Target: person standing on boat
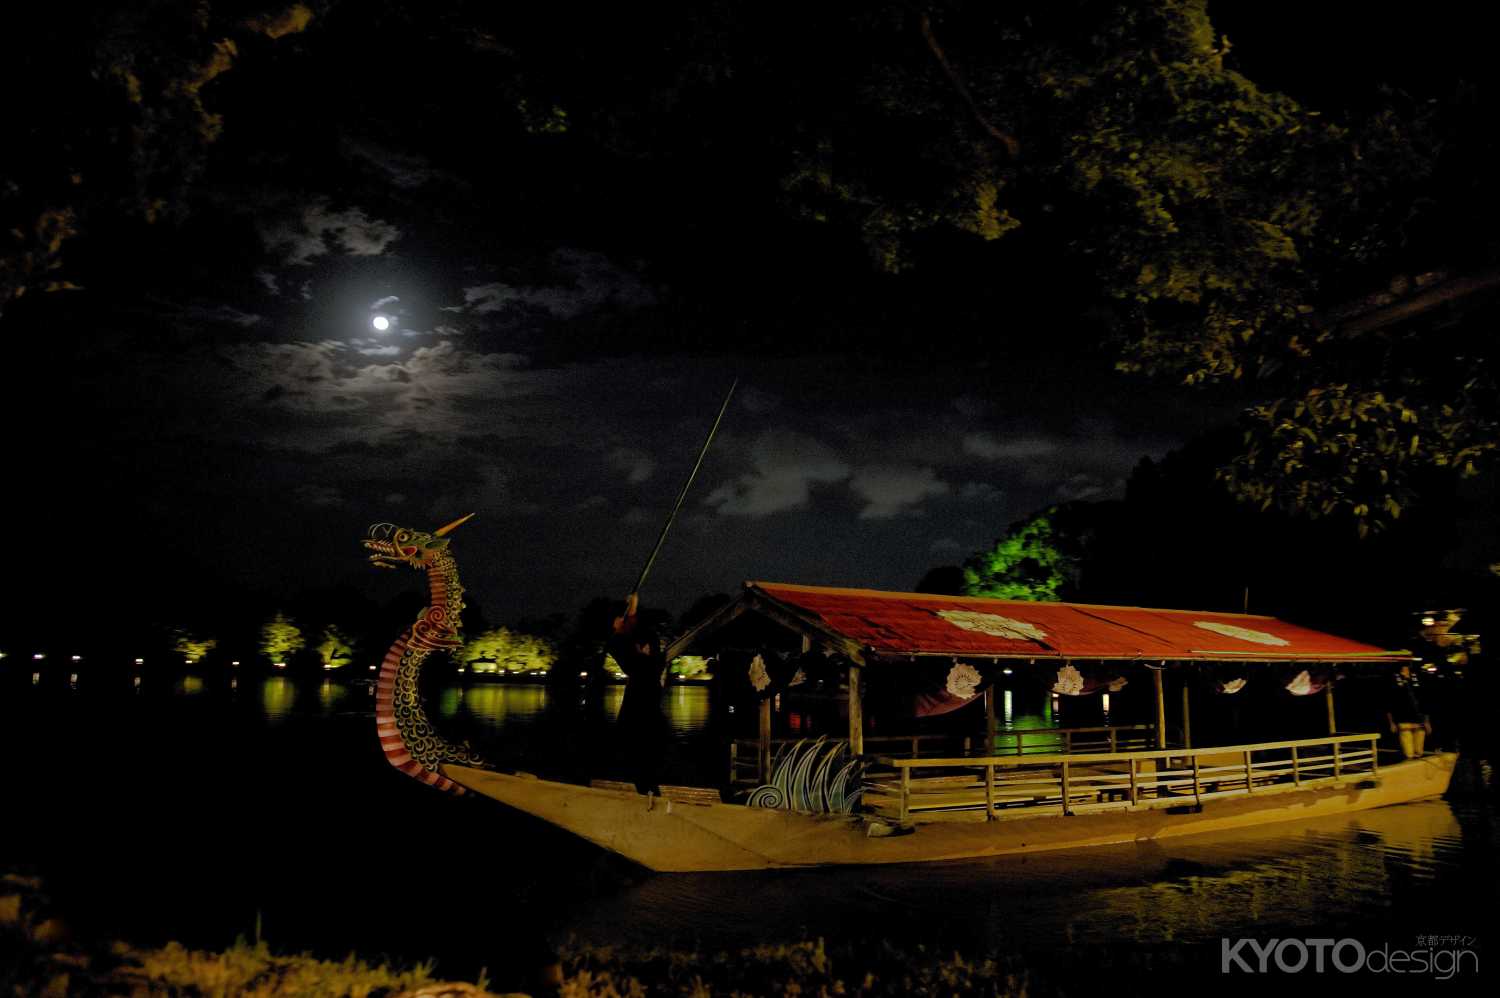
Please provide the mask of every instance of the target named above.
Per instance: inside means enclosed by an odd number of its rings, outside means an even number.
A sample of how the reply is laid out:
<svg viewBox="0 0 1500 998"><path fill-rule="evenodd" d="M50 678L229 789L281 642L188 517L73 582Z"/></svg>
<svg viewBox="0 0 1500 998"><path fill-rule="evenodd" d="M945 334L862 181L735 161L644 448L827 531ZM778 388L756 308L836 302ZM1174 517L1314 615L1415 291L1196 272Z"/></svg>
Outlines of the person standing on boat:
<svg viewBox="0 0 1500 998"><path fill-rule="evenodd" d="M1409 666L1402 666L1395 679L1387 709L1387 720L1390 730L1397 735L1404 757L1409 759L1423 756L1426 736L1431 733L1431 724L1418 699L1418 683Z"/></svg>
<svg viewBox="0 0 1500 998"><path fill-rule="evenodd" d="M664 676L667 664L660 635L642 623L638 614L638 594L632 593L627 599L624 613L613 621L613 632L606 644L606 649L627 677L626 690L618 718L618 728L633 783L638 793L649 796L661 796L659 776L667 744L667 726L661 703Z"/></svg>

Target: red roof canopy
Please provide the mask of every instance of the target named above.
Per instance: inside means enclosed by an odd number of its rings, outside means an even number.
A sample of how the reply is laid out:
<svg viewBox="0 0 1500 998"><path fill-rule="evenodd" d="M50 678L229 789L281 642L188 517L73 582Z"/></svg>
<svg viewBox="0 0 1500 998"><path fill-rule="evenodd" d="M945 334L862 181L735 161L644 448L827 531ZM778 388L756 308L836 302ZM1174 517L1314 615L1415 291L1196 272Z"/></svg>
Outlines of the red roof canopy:
<svg viewBox="0 0 1500 998"><path fill-rule="evenodd" d="M747 596L858 647L863 653L878 656L949 655L963 657L1269 661L1410 661L1410 652L1389 650L1305 628L1263 615L991 599L749 582Z"/></svg>

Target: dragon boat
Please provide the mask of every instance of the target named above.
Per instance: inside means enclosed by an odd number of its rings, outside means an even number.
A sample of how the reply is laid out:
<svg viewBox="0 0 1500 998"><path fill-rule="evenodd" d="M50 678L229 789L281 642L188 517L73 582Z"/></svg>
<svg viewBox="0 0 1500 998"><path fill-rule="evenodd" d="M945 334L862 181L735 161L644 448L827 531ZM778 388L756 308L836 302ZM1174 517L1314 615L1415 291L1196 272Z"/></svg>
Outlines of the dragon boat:
<svg viewBox="0 0 1500 998"><path fill-rule="evenodd" d="M1408 651L1387 650L1260 615L1004 600L748 582L738 597L669 645L669 658L693 652L714 658L720 696L748 704L757 730L728 744L725 781L719 787L663 787L663 798L639 796L630 785L605 781L579 785L497 770L436 734L417 695L417 674L427 654L457 648L462 593L447 536L462 520L431 533L379 524L364 542L378 566L408 565L428 573L432 602L386 654L377 685L376 728L389 763L443 791L479 794L541 819L657 872L692 872L954 860L1144 841L1322 817L1442 796L1450 782L1457 756L1443 751L1407 758L1377 732L1391 672L1416 661ZM1041 696L1045 728L1015 723L1010 705L1014 696ZM1339 730L1334 688L1344 708L1365 730ZM904 718L923 730L911 735L890 730Z"/></svg>

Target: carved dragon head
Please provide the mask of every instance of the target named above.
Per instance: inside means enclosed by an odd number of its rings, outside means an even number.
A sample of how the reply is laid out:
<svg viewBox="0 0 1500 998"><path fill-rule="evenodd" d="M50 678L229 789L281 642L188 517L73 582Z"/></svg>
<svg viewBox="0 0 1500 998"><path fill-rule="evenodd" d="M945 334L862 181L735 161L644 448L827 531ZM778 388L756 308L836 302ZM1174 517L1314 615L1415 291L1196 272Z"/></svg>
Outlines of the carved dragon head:
<svg viewBox="0 0 1500 998"><path fill-rule="evenodd" d="M369 557L372 564L382 568L394 568L402 564L421 570L427 569L444 553L449 543L445 536L476 514L471 513L430 533L386 523L379 523L369 527L368 536L362 543L371 553Z"/></svg>

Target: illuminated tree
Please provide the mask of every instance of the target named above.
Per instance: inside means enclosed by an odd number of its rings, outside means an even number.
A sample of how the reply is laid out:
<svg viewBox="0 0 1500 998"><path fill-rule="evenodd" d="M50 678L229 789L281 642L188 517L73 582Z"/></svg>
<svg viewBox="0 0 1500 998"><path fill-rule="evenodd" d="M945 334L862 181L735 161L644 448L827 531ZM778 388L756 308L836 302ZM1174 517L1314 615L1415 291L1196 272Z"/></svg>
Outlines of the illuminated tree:
<svg viewBox="0 0 1500 998"><path fill-rule="evenodd" d="M324 628L322 639L317 648L319 658L325 668L341 668L349 664L352 659L354 652L351 640L336 626L330 624Z"/></svg>
<svg viewBox="0 0 1500 998"><path fill-rule="evenodd" d="M1015 524L988 549L973 556L963 565L964 595L1004 599L1043 601L1058 601L1077 566L1076 558L1066 554L1057 546L1053 522L1059 508L1052 507Z"/></svg>
<svg viewBox="0 0 1500 998"><path fill-rule="evenodd" d="M669 670L672 675L688 678L705 674L707 670L707 660L704 656L690 655L685 655L672 659Z"/></svg>
<svg viewBox="0 0 1500 998"><path fill-rule="evenodd" d="M459 661L476 673L500 672L521 674L536 671L550 672L557 659L555 647L546 639L500 627L483 632L467 641L459 654Z"/></svg>
<svg viewBox="0 0 1500 998"><path fill-rule="evenodd" d="M284 662L301 650L305 645L305 640L301 631L282 612L277 612L274 617L263 626L261 632L261 651L273 662Z"/></svg>
<svg viewBox="0 0 1500 998"><path fill-rule="evenodd" d="M174 650L184 658L189 664L199 662L211 651L216 647L218 642L214 639L196 636L185 630L179 629L174 633Z"/></svg>

